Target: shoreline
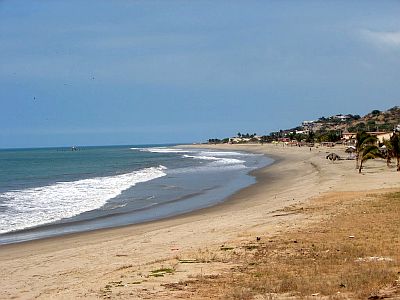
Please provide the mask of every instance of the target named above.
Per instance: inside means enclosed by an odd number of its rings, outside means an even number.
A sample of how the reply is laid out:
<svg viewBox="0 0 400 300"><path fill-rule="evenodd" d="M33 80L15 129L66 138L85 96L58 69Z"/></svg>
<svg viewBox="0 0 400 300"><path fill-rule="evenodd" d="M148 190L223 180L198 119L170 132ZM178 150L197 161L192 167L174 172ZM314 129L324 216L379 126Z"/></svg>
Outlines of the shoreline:
<svg viewBox="0 0 400 300"><path fill-rule="evenodd" d="M161 293L165 290L160 284L169 280L149 277L152 269L161 267L175 257L188 257L200 249L209 249L241 240L251 240L257 236L273 235L311 221L298 214L279 214L284 208L293 205L303 205L311 199L332 191L362 191L383 188L399 188L396 171L387 170L384 177L375 171L382 168L380 162L372 162L367 164L364 176L356 174L352 161L328 162L325 158L328 148L312 149L283 147L268 145L239 145L213 146L207 145L207 148L236 150L267 154L268 156L278 160L266 167L253 171L257 179L256 183L237 192L223 202L213 206L170 218L143 224L131 225L120 228L105 229L34 241L0 246L1 275L6 279L0 284L4 297L39 298L69 297L98 299L109 282L120 281L129 277L132 283L139 278L145 278L141 284L129 286L129 292L139 299L149 297L149 288ZM197 268L190 271L183 271L170 280L179 280L200 272Z"/></svg>
<svg viewBox="0 0 400 300"><path fill-rule="evenodd" d="M241 194L244 190L251 189L256 185L265 183L259 183L263 176L259 176L261 171L266 171L284 158L276 155L270 155L262 154L267 157L273 159L273 162L265 166L249 172L248 175L255 177L256 182L246 187L242 188L213 205L197 209L191 211L170 216L159 219L151 220L138 223L105 228L95 229L86 231L67 233L59 235L12 243L0 244L0 259L1 257L1 252L7 248L12 248L9 250L18 251L18 248L37 244L46 243L57 244L58 241L67 240L75 243L78 240L84 240L93 236L99 237L102 236L112 234L116 231L122 231L126 230L137 229L142 232L152 229L162 229L166 222L171 226L184 223L186 218L195 217L197 215L210 213L215 210L222 210L225 206L235 204L227 202L239 201L245 196ZM178 145L175 147L180 147L184 148L190 145ZM209 149L210 148L202 146L201 148ZM244 152L255 153L250 151L242 151Z"/></svg>
<svg viewBox="0 0 400 300"><path fill-rule="evenodd" d="M255 182L238 190L227 196L222 198L217 202L209 206L198 208L182 213L178 213L168 216L130 224L87 230L83 231L62 233L58 235L48 236L8 243L0 244L0 251L3 248L21 245L26 245L43 242L54 240L65 239L71 238L75 240L78 239L83 238L87 235L99 234L100 236L104 230L104 234L108 234L115 230L120 230L125 228L136 227L133 229L144 227L151 227L159 222L164 223L160 224L160 228L165 222L172 221L177 218L194 216L200 213L206 213L215 209L223 209L223 206L228 202L232 201L236 198L240 198L240 192L244 190L258 184L260 179L258 175L260 170L266 169L273 165L283 158L275 155L267 155L263 153L261 154L265 157L274 160L265 166L252 170L247 173L248 176L254 177ZM33 232L40 229L40 227L20 231L21 233L28 232L26 233ZM174 147L183 148L192 148L190 145L177 145ZM54 226L51 224L49 225L43 225L43 227L49 227ZM195 148L205 148L204 145L197 147L192 147ZM61 228L62 228L63 224L55 224ZM243 152L254 153L250 151L241 151Z"/></svg>

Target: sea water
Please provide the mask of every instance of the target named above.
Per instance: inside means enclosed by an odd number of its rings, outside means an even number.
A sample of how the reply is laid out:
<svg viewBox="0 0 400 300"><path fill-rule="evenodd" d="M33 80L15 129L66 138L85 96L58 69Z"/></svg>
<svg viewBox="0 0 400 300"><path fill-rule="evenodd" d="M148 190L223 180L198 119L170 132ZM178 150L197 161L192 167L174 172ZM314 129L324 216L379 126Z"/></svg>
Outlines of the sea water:
<svg viewBox="0 0 400 300"><path fill-rule="evenodd" d="M75 148L17 149L0 150L0 244L12 243L65 234L126 225L161 219L217 204L233 193L256 182L249 172L273 162L265 156L236 151L227 151L186 148L177 148L169 145L159 146L138 146L89 147Z"/></svg>

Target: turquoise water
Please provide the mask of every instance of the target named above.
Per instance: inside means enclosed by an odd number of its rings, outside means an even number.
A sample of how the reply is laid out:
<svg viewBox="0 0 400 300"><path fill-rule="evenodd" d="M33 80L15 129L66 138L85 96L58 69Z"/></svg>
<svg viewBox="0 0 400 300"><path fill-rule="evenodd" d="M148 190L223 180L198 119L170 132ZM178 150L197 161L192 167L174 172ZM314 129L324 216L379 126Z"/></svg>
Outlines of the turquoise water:
<svg viewBox="0 0 400 300"><path fill-rule="evenodd" d="M10 243L63 234L138 223L163 218L216 204L237 190L254 183L254 178L248 175L250 171L268 164L272 161L263 156L239 152L221 151L213 151L201 149L178 149L169 145L158 146L148 145L142 146L90 147L77 148L76 152L68 148L24 149L0 150L0 243Z"/></svg>

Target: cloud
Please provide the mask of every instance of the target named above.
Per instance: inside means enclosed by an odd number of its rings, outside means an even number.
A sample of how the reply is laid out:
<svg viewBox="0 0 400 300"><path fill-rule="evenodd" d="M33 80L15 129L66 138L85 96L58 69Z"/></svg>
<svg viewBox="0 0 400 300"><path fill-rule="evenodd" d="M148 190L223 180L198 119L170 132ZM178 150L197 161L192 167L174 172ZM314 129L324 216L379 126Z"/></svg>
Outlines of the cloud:
<svg viewBox="0 0 400 300"><path fill-rule="evenodd" d="M362 30L361 33L363 38L372 43L376 46L382 48L391 48L400 49L400 31L378 31L366 30Z"/></svg>

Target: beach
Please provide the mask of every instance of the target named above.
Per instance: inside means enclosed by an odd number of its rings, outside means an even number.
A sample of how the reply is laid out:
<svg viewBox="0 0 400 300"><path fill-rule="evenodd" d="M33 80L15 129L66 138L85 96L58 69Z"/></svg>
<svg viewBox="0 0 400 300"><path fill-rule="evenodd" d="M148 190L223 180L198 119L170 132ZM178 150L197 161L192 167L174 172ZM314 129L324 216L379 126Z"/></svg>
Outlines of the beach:
<svg viewBox="0 0 400 300"><path fill-rule="evenodd" d="M325 148L291 147L267 144L257 145L209 145L203 146L211 149L236 150L264 154L276 161L271 165L252 172L258 183L241 190L215 206L174 217L148 223L74 234L11 245L0 246L0 261L1 269L0 298L43 299L60 299L83 298L87 299L110 298L143 299L168 299L180 297L208 298L194 290L171 289L171 284L195 278L199 275L215 276L228 270L233 266L232 262L224 263L223 257L215 263L206 263L217 253L214 249L222 249L259 238L265 240L323 220L329 216L330 209L311 215L301 213L301 208L315 200L350 191L355 195L376 192L394 191L400 188L398 176L394 168L388 169L384 161L368 161L361 175L355 170L355 160L343 160L332 162L325 158L329 152L334 152L345 158L344 148ZM296 207L300 210L284 210L289 207Z"/></svg>
<svg viewBox="0 0 400 300"><path fill-rule="evenodd" d="M182 149L168 145L146 145L132 146L89 147L74 151L59 151L53 148L37 149L24 149L0 151L0 159L3 163L0 175L0 245L75 233L142 223L162 219L214 205L241 189L254 183L255 179L249 172L267 165L273 161L262 155L233 151L219 151L204 149Z"/></svg>

